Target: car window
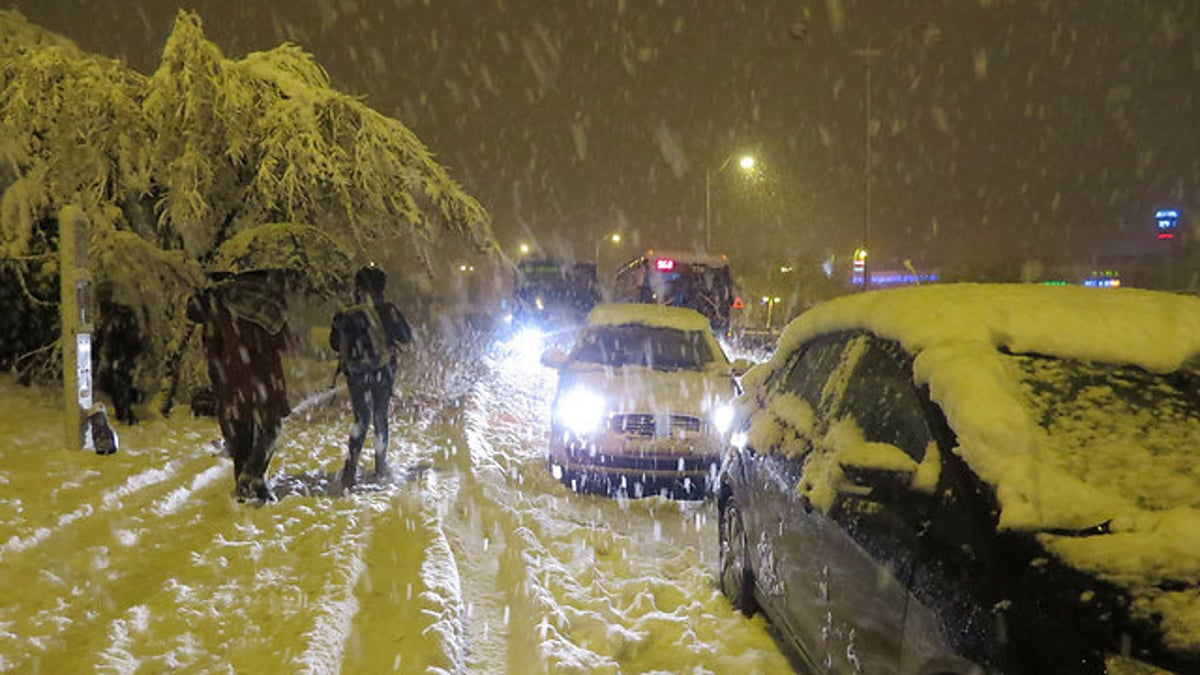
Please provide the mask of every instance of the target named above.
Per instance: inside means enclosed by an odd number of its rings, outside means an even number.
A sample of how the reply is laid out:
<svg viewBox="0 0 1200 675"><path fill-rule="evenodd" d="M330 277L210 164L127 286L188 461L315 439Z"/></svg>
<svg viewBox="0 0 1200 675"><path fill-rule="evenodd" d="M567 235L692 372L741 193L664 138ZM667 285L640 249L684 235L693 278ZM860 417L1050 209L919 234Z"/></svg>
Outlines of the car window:
<svg viewBox="0 0 1200 675"><path fill-rule="evenodd" d="M798 395L815 410L819 409L824 387L834 369L838 366L844 346L845 336L826 336L808 343L795 359L782 384L784 390Z"/></svg>
<svg viewBox="0 0 1200 675"><path fill-rule="evenodd" d="M932 439L921 398L911 376L911 360L897 343L872 337L867 339L866 348L847 381L843 396L837 401L833 419L851 418L856 422L865 441L890 444L899 448L918 462L922 461L927 446Z"/></svg>
<svg viewBox="0 0 1200 675"><path fill-rule="evenodd" d="M613 366L638 365L664 369L689 369L702 368L716 360L706 333L699 331L686 331L674 328L633 324L613 326L600 326L589 329L582 335L573 356L576 361Z"/></svg>

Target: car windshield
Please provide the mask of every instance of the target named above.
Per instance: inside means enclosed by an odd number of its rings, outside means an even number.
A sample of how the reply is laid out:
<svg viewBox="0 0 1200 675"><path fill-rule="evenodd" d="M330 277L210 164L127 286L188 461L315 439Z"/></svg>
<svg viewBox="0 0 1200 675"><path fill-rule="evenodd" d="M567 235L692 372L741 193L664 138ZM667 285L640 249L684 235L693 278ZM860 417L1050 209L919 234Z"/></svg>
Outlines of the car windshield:
<svg viewBox="0 0 1200 675"><path fill-rule="evenodd" d="M1028 355L1006 356L1020 374L1022 399L1045 432L1039 449L1048 451L1071 475L1107 493L1119 495L1144 509L1159 510L1180 507L1200 507L1200 492L1195 489L1196 440L1200 435L1200 367L1195 365L1163 376L1136 367L1098 364Z"/></svg>
<svg viewBox="0 0 1200 675"><path fill-rule="evenodd" d="M628 324L624 325L592 327L582 335L574 355L575 361L613 366L638 365L664 369L701 369L716 360L705 334L699 331L686 331L675 328Z"/></svg>

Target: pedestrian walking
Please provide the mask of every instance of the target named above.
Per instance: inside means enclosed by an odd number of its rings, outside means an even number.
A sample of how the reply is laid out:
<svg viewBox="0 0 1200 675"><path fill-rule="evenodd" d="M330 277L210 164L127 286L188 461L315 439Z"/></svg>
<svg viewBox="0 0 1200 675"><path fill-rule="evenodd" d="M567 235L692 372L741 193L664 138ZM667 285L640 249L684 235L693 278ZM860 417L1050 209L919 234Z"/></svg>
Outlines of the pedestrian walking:
<svg viewBox="0 0 1200 675"><path fill-rule="evenodd" d="M355 274L354 304L343 308L333 316L330 334L330 345L339 355L338 371L345 375L353 413L348 444L348 456L342 474L342 486L350 486L357 482L359 459L368 429L373 423L375 471L377 476L382 477L388 474L387 452L389 439L389 409L397 368L397 347L412 342L412 331L407 321L396 305L384 299L387 276L383 270L374 266L365 266Z"/></svg>
<svg viewBox="0 0 1200 675"><path fill-rule="evenodd" d="M283 419L290 413L281 353L290 347L283 289L272 283L269 272L261 271L234 275L220 274L214 276L209 287L188 302L188 318L203 325L204 348L217 416L227 450L234 462L235 496L239 502L254 500L265 502L276 501L266 478L266 472L273 455Z"/></svg>

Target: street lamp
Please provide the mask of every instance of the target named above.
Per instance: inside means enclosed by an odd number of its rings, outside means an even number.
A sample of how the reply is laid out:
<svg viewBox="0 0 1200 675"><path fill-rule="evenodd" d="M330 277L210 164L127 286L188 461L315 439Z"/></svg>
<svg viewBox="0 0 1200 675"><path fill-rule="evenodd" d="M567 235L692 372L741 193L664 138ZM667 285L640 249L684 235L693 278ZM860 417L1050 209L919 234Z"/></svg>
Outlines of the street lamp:
<svg viewBox="0 0 1200 675"><path fill-rule="evenodd" d="M705 182L705 251L711 251L711 180L713 175L718 175L727 167L735 155L730 154L715 170L706 169ZM755 169L756 159L750 155L743 155L739 158L738 165L741 170L748 173Z"/></svg>
<svg viewBox="0 0 1200 675"><path fill-rule="evenodd" d="M621 234L619 232L615 232L596 239L594 244L595 250L593 259L595 262L597 269L597 273L599 276L600 264L600 244L606 241L608 241L614 244L619 244L622 240Z"/></svg>

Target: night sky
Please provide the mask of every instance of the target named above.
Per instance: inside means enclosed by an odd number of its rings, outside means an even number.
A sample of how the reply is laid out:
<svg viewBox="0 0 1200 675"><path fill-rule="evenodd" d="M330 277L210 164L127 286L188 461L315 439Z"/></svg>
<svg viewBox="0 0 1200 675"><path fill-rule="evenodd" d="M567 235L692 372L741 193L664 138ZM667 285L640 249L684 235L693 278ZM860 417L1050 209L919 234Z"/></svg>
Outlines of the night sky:
<svg viewBox="0 0 1200 675"><path fill-rule="evenodd" d="M879 52L871 67L872 172L870 237L873 260L910 259L945 266L966 262L983 268L1020 256L1073 257L1152 249L1154 209L1170 204L1192 216L1200 206L1200 1L1184 0L452 0L421 2L409 0L209 0L183 5L200 13L208 36L231 58L291 40L317 56L338 89L363 96L369 105L408 124L492 214L500 243L511 251L519 241L537 241L546 249L590 257L596 240L615 229L627 234L623 249L601 254L622 259L647 246L685 247L703 244L705 172L746 151L757 156L761 172L751 181L731 163L712 179L713 247L729 252L736 267L849 254L863 233L866 142L866 66L860 52L869 44ZM179 4L167 1L7 0L31 20L70 38L85 49L120 58L142 73L153 70Z"/></svg>

